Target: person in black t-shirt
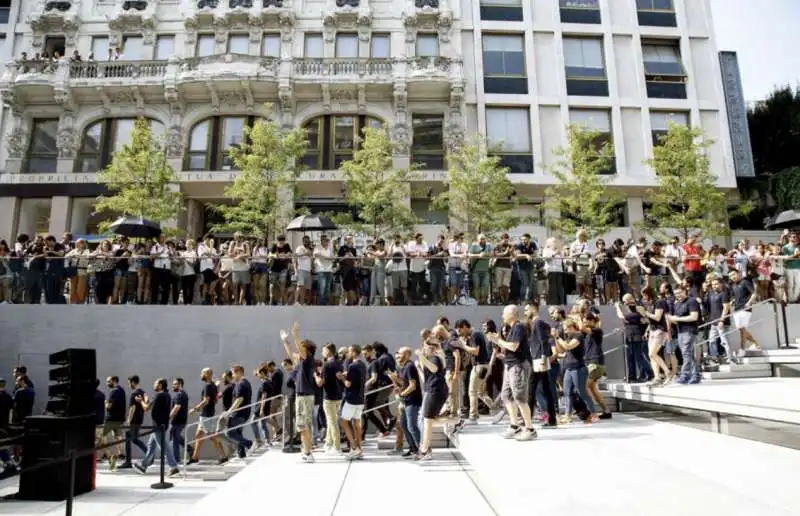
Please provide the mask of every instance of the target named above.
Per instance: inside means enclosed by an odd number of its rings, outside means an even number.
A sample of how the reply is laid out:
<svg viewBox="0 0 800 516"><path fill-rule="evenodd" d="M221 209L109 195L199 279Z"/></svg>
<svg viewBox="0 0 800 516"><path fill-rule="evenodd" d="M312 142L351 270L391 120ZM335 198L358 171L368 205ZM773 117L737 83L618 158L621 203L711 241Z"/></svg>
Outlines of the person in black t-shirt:
<svg viewBox="0 0 800 516"><path fill-rule="evenodd" d="M733 310L733 319L736 329L739 330L741 347L740 353L744 353L745 346L749 341L751 349L758 350L762 348L748 329L752 313L752 306L756 301L758 296L755 288L750 280L742 277L741 273L737 270L733 270L728 274L732 284Z"/></svg>
<svg viewBox="0 0 800 516"><path fill-rule="evenodd" d="M531 373L531 356L527 332L519 317L519 307L515 305L509 305L504 308L502 316L504 324L509 327L508 333L502 336L495 334L487 334L487 339L504 350L505 358L505 367L502 396L512 424L504 434L504 438L514 438L520 441L528 441L536 438L537 434L532 424L532 415L528 404L529 384ZM517 415L520 411L525 425L524 430L516 425Z"/></svg>
<svg viewBox="0 0 800 516"><path fill-rule="evenodd" d="M122 428L126 421L126 395L124 389L119 384L119 378L116 376L111 376L107 378L106 383L109 390L105 405L106 409L106 417L102 433L102 441L106 443L110 435L113 442L124 438L124 433ZM117 454L112 454L109 458L109 470L115 470L118 456L123 454L124 449L121 442L116 448Z"/></svg>
<svg viewBox="0 0 800 516"><path fill-rule="evenodd" d="M294 322L291 331L295 346L293 350L288 341L289 333L284 330L280 332L282 343L287 354L292 360L297 369L295 409L296 429L300 435L303 454L302 458L304 462L313 462L313 438L312 429L316 386L315 375L315 357L316 345L310 340L300 338L300 327L298 322Z"/></svg>
<svg viewBox="0 0 800 516"><path fill-rule="evenodd" d="M252 394L252 388L250 382L246 379L243 366L237 364L232 367L233 379L235 383L233 390L233 402L231 408L226 411L226 416L229 417L229 424L230 429L227 434L229 438L237 443L237 453L240 458L245 458L249 449L253 447L254 443L243 435L243 428L240 426L245 424L250 418L252 410L251 404Z"/></svg>
<svg viewBox="0 0 800 516"><path fill-rule="evenodd" d="M167 379L159 378L154 382L153 387L155 394L152 400L140 395L135 401L141 404L145 411L149 410L155 428L148 439L146 455L140 463L132 464L138 472L144 474L149 466L153 464L157 450L164 444L164 456L170 469L169 476L175 476L180 473L173 452L172 447L168 445L166 433L170 423L171 398L167 390Z"/></svg>
<svg viewBox="0 0 800 516"><path fill-rule="evenodd" d="M689 297L687 290L682 286L675 288L675 302L672 315L668 316L668 321L677 327L677 342L683 358L683 365L676 383L681 384L699 384L701 379L696 357L695 344L698 331L700 312L700 307L696 299Z"/></svg>
<svg viewBox="0 0 800 516"><path fill-rule="evenodd" d="M341 447L339 425L339 413L341 405L343 385L338 378L339 373L343 373L343 368L336 358L336 346L332 343L328 343L323 348L323 364L320 372L315 378L317 385L323 389L323 410L326 421L325 450L329 454L339 451Z"/></svg>
<svg viewBox="0 0 800 516"><path fill-rule="evenodd" d="M100 384L100 380L95 380L95 390L93 400L94 409L95 437L95 446L98 447L103 445L103 429L105 421L105 395L99 388Z"/></svg>
<svg viewBox="0 0 800 516"><path fill-rule="evenodd" d="M188 463L190 464L199 462L200 451L205 440L201 440L204 435L214 434L215 430L214 418L216 405L218 396L218 389L213 380L213 371L209 368L204 368L201 372L201 378L202 386L200 402L190 409L189 414L199 413L192 456ZM218 435L209 438L219 455L218 464L223 464L229 460Z"/></svg>
<svg viewBox="0 0 800 516"><path fill-rule="evenodd" d="M366 386L364 409L367 413L362 420L362 431L361 440L365 440L369 422L375 426L382 437L388 436L388 429L386 425L386 421L382 419L377 411L372 409L380 404L378 398L379 392L370 392L379 389L379 371L380 363L374 356L374 350L373 345L367 344L363 349L363 358L368 371L368 376L366 380Z"/></svg>
<svg viewBox="0 0 800 516"><path fill-rule="evenodd" d="M338 256L339 272L341 276L342 289L346 295L346 305L354 305L358 303L358 289L359 285L357 275L357 270L356 266L357 262L357 251L355 247L352 235L347 234L344 239L344 244L338 249L337 256Z"/></svg>
<svg viewBox="0 0 800 516"><path fill-rule="evenodd" d="M593 415L584 422L594 422L598 420L593 402L586 389L586 384L588 377L588 370L585 362L586 336L581 330L581 324L579 320L570 318L564 322L565 338L556 338L556 349L558 353L564 353L563 361L564 377L563 383L565 404L565 413L562 422L569 423L572 417L573 401L573 392L585 403L587 410Z"/></svg>
<svg viewBox="0 0 800 516"><path fill-rule="evenodd" d="M643 304L636 309L640 315L645 318L649 325L648 334L648 353L654 376L651 385L669 384L673 377L666 362L659 352L665 344L671 340L669 324L667 318L672 311L667 297L671 290L669 284L663 283L659 289L659 295L657 299L653 297L653 289L643 289Z"/></svg>
<svg viewBox="0 0 800 516"><path fill-rule="evenodd" d="M419 413L422 403L422 388L418 369L411 359L412 353L411 348L405 347L398 351L398 362L400 369L399 374L395 372L388 372L390 377L396 386L395 393L403 401L400 422L405 438L409 445L409 450L401 454L405 458L417 456L421 442L421 430L419 426Z"/></svg>
<svg viewBox="0 0 800 516"><path fill-rule="evenodd" d="M645 382L652 378L652 370L648 362L646 341L645 336L647 325L646 319L639 311L635 298L630 294L625 294L622 299L622 303L616 303L615 307L617 316L623 324L627 359L627 377L630 382Z"/></svg>
<svg viewBox="0 0 800 516"><path fill-rule="evenodd" d="M532 304L525 306L524 312L526 328L532 363L532 369L528 404L532 414L537 402L542 410L547 409L547 419L544 426L549 427L557 427L557 408L556 391L552 389L549 372L552 352L552 347L550 343L551 327L539 317L541 311L539 301L535 300Z"/></svg>
<svg viewBox="0 0 800 516"><path fill-rule="evenodd" d="M146 453L147 449L146 445L139 437L140 429L143 423L145 411L141 402L136 399L146 399L146 394L140 387L140 380L138 375L133 375L128 378L128 384L130 391L128 404L127 419L128 429L125 436L125 462L119 465L118 469L132 469L132 445L135 445L142 453Z"/></svg>
<svg viewBox="0 0 800 516"><path fill-rule="evenodd" d="M16 376L14 396L13 412L11 420L13 425L18 426L22 426L26 418L32 414L35 401L35 391L31 386L26 375Z"/></svg>
<svg viewBox="0 0 800 516"><path fill-rule="evenodd" d="M266 408L269 414L277 414L267 420L272 430L273 442L280 441L282 434L282 418L280 415L283 404L285 402L284 398L278 398L272 400L266 404ZM267 363L267 369L271 386L270 397L280 396L283 392L285 384L284 375L284 371L280 368L276 367L274 360Z"/></svg>
<svg viewBox="0 0 800 516"><path fill-rule="evenodd" d="M189 396L184 390L184 380L177 376L172 383L172 403L170 415L171 423L169 431L169 436L173 449L173 455L178 461L183 455L181 450L185 445L185 441L183 433L188 421L189 405ZM194 453L190 445L187 450L190 457Z"/></svg>
<svg viewBox="0 0 800 516"><path fill-rule="evenodd" d="M289 268L292 260L292 250L286 239L286 235L279 235L276 243L270 249L269 255L271 263L270 268L270 275L271 301L273 305L281 304L284 305L288 303L288 293L287 284L289 272Z"/></svg>
<svg viewBox="0 0 800 516"><path fill-rule="evenodd" d="M706 306L707 319L709 320L709 330L708 334L709 348L709 354L717 360L724 356L723 353L730 359L734 359L733 354L727 338L727 329L729 325L731 311L730 294L723 284L720 278L715 277L711 281L711 287L704 297L704 302ZM721 346L724 351L720 351Z"/></svg>
<svg viewBox="0 0 800 516"><path fill-rule="evenodd" d="M255 400L261 402L256 406L255 417L260 420L258 424L263 440L257 440L257 446L270 446L271 441L270 428L267 418L270 413L270 399L272 395L273 388L269 375L269 371L266 363L261 363L253 373L260 381Z"/></svg>
<svg viewBox="0 0 800 516"><path fill-rule="evenodd" d="M465 319L461 319L454 323L462 348L470 358L472 366L469 376L468 390L469 402L469 420L474 425L478 419L478 401L482 401L489 407L493 407L493 401L488 395L486 389L486 380L488 373L488 366L491 355L490 345L483 333L472 328L470 323Z"/></svg>
<svg viewBox="0 0 800 516"><path fill-rule="evenodd" d="M344 402L341 413L341 422L351 449L348 459L360 459L363 455L361 450L362 436L361 420L364 408L367 377L367 367L361 355L362 351L359 345L354 345L349 348L348 362L344 372L337 373L337 378L344 384Z"/></svg>

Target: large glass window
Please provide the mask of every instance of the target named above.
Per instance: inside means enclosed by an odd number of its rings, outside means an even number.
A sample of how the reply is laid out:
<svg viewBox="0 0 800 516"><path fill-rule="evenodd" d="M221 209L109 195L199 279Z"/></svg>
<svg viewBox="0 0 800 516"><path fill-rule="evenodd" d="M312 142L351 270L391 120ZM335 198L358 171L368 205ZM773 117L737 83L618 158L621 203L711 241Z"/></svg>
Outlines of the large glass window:
<svg viewBox="0 0 800 516"><path fill-rule="evenodd" d="M490 21L523 21L522 0L480 0L480 19Z"/></svg>
<svg viewBox="0 0 800 516"><path fill-rule="evenodd" d="M262 39L262 56L276 58L280 58L281 54L281 40L279 34L265 34Z"/></svg>
<svg viewBox="0 0 800 516"><path fill-rule="evenodd" d="M439 44L438 35L434 34L418 34L416 40L416 57L437 57L439 54Z"/></svg>
<svg viewBox="0 0 800 516"><path fill-rule="evenodd" d="M231 34L228 39L228 54L242 54L246 55L249 54L249 36L245 34Z"/></svg>
<svg viewBox="0 0 800 516"><path fill-rule="evenodd" d="M200 121L193 126L190 135L185 166L188 170L235 170L236 168L230 155L230 150L241 145L245 138L245 127L252 127L257 117L233 116L227 117L214 117Z"/></svg>
<svg viewBox="0 0 800 516"><path fill-rule="evenodd" d="M655 76L671 76L682 77L686 75L683 67L679 48L676 43L644 43L642 47L644 66L646 75Z"/></svg>
<svg viewBox="0 0 800 516"><path fill-rule="evenodd" d="M689 126L689 114L684 112L650 111L651 127L651 133L654 146L658 146L662 144L662 139L668 132L669 124L673 123L677 125Z"/></svg>
<svg viewBox="0 0 800 516"><path fill-rule="evenodd" d="M359 42L357 34L345 33L341 33L336 35L335 51L338 58L357 58L359 55Z"/></svg>
<svg viewBox="0 0 800 516"><path fill-rule="evenodd" d="M197 37L196 52L196 57L204 57L213 55L215 52L215 38L213 34L202 34Z"/></svg>
<svg viewBox="0 0 800 516"><path fill-rule="evenodd" d="M324 40L322 35L317 33L305 34L304 57L309 58L324 58Z"/></svg>
<svg viewBox="0 0 800 516"><path fill-rule="evenodd" d="M390 57L391 46L390 41L390 36L387 34L373 34L371 38L370 51L371 58L382 58L386 59Z"/></svg>
<svg viewBox="0 0 800 516"><path fill-rule="evenodd" d="M637 4L637 9L640 10L665 11L674 11L674 8L672 0L636 0Z"/></svg>
<svg viewBox="0 0 800 516"><path fill-rule="evenodd" d="M511 35L483 34L483 59L484 75L493 76L525 76L524 40L522 35Z"/></svg>
<svg viewBox="0 0 800 516"><path fill-rule="evenodd" d="M605 78L606 74L605 70L603 52L603 43L601 39L578 38L569 38L565 37L563 41L566 76L569 78Z"/></svg>
<svg viewBox="0 0 800 516"><path fill-rule="evenodd" d="M157 39L154 58L156 60L165 60L172 56L174 52L174 41L175 39L173 35L160 35Z"/></svg>
<svg viewBox="0 0 800 516"><path fill-rule="evenodd" d="M121 150L125 144L130 143L135 122L134 118L110 118L97 121L87 126L84 131L75 167L77 172L92 173L103 169L112 161L114 152ZM151 131L154 138L160 138L164 132L164 125L157 121L150 120Z"/></svg>
<svg viewBox="0 0 800 516"><path fill-rule="evenodd" d="M412 116L412 128L413 132L411 153L412 153L411 163L417 163L428 169L437 170L445 168L444 163L444 150L443 115L416 114Z"/></svg>
<svg viewBox="0 0 800 516"><path fill-rule="evenodd" d="M601 16L599 0L560 0L560 19L562 23L601 24Z"/></svg>
<svg viewBox="0 0 800 516"><path fill-rule="evenodd" d="M303 162L305 166L313 170L327 170L338 169L343 162L352 159L354 151L358 148L360 140L363 136L363 129L368 126L376 128L382 127L382 121L371 117L345 114L316 117L308 121L304 126L307 132L308 149Z"/></svg>
<svg viewBox="0 0 800 516"><path fill-rule="evenodd" d="M33 126L25 167L26 172L37 173L55 173L57 169L58 150L56 145L58 128L58 119L34 119Z"/></svg>
<svg viewBox="0 0 800 516"><path fill-rule="evenodd" d="M512 108L496 107L492 108L486 107L486 116L487 137L492 153L500 156L502 165L509 168L509 173L533 173L533 162L531 148L530 115L528 108Z"/></svg>
<svg viewBox="0 0 800 516"><path fill-rule="evenodd" d="M121 52L124 60L139 60L143 58L143 38L140 36L126 36L123 40L123 45Z"/></svg>
<svg viewBox="0 0 800 516"><path fill-rule="evenodd" d="M94 57L95 61L107 61L109 56L109 37L92 37L91 51Z"/></svg>
<svg viewBox="0 0 800 516"><path fill-rule="evenodd" d="M637 0L637 16L639 25L644 26L677 27L677 21L672 0Z"/></svg>
<svg viewBox="0 0 800 516"><path fill-rule="evenodd" d="M595 149L600 150L607 142L610 146L613 154L614 148L612 124L610 111L601 109L570 109L569 113L570 117L570 122L587 129L598 132L597 136L592 145ZM615 173L615 162L606 173Z"/></svg>

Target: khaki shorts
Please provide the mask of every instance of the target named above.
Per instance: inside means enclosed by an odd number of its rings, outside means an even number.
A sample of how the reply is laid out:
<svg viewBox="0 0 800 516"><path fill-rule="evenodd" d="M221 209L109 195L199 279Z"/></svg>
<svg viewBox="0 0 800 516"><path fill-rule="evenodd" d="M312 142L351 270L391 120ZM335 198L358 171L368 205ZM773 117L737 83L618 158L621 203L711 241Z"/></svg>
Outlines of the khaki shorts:
<svg viewBox="0 0 800 516"><path fill-rule="evenodd" d="M587 369L588 367L588 380L597 380L603 377L606 373L606 369L604 365L596 364L588 364Z"/></svg>
<svg viewBox="0 0 800 516"><path fill-rule="evenodd" d="M520 364L506 365L504 372L501 394L502 400L506 402L510 401L514 401L518 403L528 403L529 393L529 384L531 373L531 365L528 361Z"/></svg>
<svg viewBox="0 0 800 516"><path fill-rule="evenodd" d="M106 421L103 426L102 433L103 438L109 434L112 434L115 440L123 439L124 433L122 427L124 423L119 421Z"/></svg>
<svg viewBox="0 0 800 516"><path fill-rule="evenodd" d="M297 396L295 402L295 409L296 429L299 433L312 428L312 421L315 397L312 395L307 396Z"/></svg>
<svg viewBox="0 0 800 516"><path fill-rule="evenodd" d="M494 272L494 283L496 287L509 287L511 280L511 269L495 267Z"/></svg>

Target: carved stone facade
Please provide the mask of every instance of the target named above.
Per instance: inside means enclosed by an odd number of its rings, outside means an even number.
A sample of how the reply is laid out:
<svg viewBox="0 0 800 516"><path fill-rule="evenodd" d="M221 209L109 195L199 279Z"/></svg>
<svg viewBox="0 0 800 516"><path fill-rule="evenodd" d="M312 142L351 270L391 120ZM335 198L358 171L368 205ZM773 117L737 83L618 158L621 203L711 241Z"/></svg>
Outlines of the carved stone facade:
<svg viewBox="0 0 800 516"><path fill-rule="evenodd" d="M747 113L737 56L735 52L720 52L720 60L725 98L727 109L735 171L737 177L754 177L755 173Z"/></svg>

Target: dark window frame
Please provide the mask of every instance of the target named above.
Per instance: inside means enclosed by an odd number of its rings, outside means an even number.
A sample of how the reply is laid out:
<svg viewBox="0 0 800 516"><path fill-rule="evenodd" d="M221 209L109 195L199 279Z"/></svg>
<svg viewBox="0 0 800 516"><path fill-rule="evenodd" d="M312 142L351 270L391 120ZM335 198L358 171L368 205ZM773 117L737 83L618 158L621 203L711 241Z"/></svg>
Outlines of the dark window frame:
<svg viewBox="0 0 800 516"><path fill-rule="evenodd" d="M596 24L602 24L602 15L599 0L593 0L595 5L591 6L570 5L570 0L560 0L559 5L560 22L565 23Z"/></svg>
<svg viewBox="0 0 800 516"><path fill-rule="evenodd" d="M315 146L308 140L308 149L302 163L310 170L337 170L342 162L353 158L354 153L360 146L364 128L374 123L383 125L383 121L376 117L364 115L343 113L341 114L315 116L303 123L303 127L307 129L311 124L317 124L317 140ZM353 132L354 146L352 151L348 152L335 149L335 139L336 135L335 124L336 118L354 118Z"/></svg>
<svg viewBox="0 0 800 516"><path fill-rule="evenodd" d="M114 136L117 130L117 126L120 121L131 121L135 123L137 117L125 117L108 117L95 120L85 126L82 133L79 150L75 162L74 169L76 173L90 173L104 170L113 160L115 141ZM87 134L90 129L99 124L101 128L99 141L100 147L97 153L85 151L84 148ZM96 160L97 164L96 170L83 170L85 160ZM151 125L155 123L161 124L161 122L152 118L147 118Z"/></svg>
<svg viewBox="0 0 800 516"><path fill-rule="evenodd" d="M445 162L444 127L444 115L436 113L414 113L412 116L412 134L411 157L411 162L422 164L425 169L434 170L446 169ZM441 133L442 146L441 149L417 149L415 143L419 133L413 128L417 125L422 125L420 121L426 119L431 120L438 119L440 123L439 129Z"/></svg>
<svg viewBox="0 0 800 516"><path fill-rule="evenodd" d="M238 170L232 160L227 166L225 160L230 159L228 150L221 147L224 143L224 120L229 119L244 119L244 128L251 128L261 118L253 115L232 115L212 116L196 122L189 131L189 139L184 158L184 169L194 171L224 171L228 165L231 171ZM192 134L198 126L207 122L209 126L206 137L206 145L204 150L191 150L192 140ZM200 169L191 166L191 157L205 155L204 168Z"/></svg>
<svg viewBox="0 0 800 516"><path fill-rule="evenodd" d="M32 128L28 147L25 158L25 165L23 169L25 173L56 173L57 169L58 155L57 143L55 150L46 152L35 151L36 144L37 126L53 123L55 124L55 130L52 135L57 142L59 118L34 118L32 122ZM31 170L31 165L33 160L38 161L46 162L48 165L52 164L52 170Z"/></svg>
<svg viewBox="0 0 800 516"><path fill-rule="evenodd" d="M512 3L507 5L499 4L485 4L481 1L479 4L479 9L480 19L484 21L504 21L519 22L524 21L524 17L521 0L516 6Z"/></svg>

